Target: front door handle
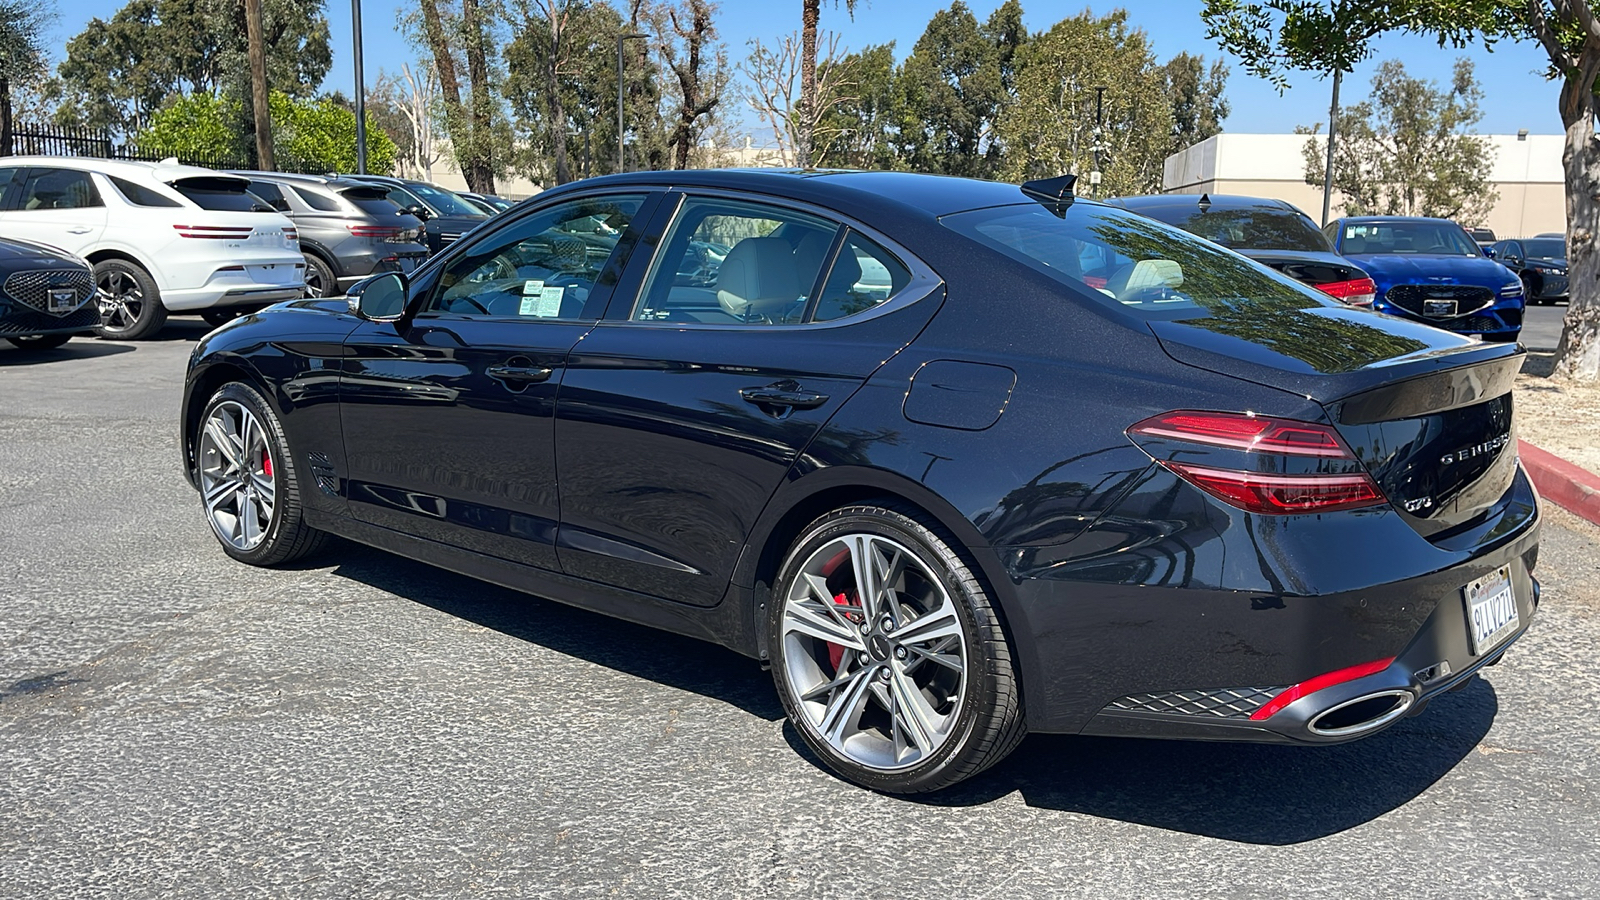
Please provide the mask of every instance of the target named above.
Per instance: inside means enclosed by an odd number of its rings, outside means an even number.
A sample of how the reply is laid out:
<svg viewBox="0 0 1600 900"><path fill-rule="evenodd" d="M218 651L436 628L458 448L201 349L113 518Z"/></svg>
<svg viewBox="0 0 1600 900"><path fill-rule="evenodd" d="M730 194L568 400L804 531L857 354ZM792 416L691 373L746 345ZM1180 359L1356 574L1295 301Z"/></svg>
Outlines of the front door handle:
<svg viewBox="0 0 1600 900"><path fill-rule="evenodd" d="M72 226L67 229L68 233L78 235L90 233L93 229L88 226Z"/></svg>
<svg viewBox="0 0 1600 900"><path fill-rule="evenodd" d="M527 385L545 382L552 376L552 369L540 366L507 364L491 366L485 370L490 377L505 383L508 388L519 390Z"/></svg>
<svg viewBox="0 0 1600 900"><path fill-rule="evenodd" d="M770 415L781 418L796 409L811 409L821 406L829 399L828 395L805 389L793 380L784 380L768 386L742 388L739 393L744 400L757 406Z"/></svg>

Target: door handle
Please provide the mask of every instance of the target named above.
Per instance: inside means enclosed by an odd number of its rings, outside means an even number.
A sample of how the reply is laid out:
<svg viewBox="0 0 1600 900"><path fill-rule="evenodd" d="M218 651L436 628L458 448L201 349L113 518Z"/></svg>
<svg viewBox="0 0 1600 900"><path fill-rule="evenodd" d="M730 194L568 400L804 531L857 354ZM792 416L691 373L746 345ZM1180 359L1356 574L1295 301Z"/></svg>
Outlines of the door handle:
<svg viewBox="0 0 1600 900"><path fill-rule="evenodd" d="M804 389L794 380L784 380L768 386L744 388L740 390L741 397L747 402L754 404L770 414L781 417L796 409L811 409L821 406L829 399L828 395Z"/></svg>
<svg viewBox="0 0 1600 900"><path fill-rule="evenodd" d="M68 233L71 234L78 235L90 233L93 229L87 226L72 226L67 229Z"/></svg>
<svg viewBox="0 0 1600 900"><path fill-rule="evenodd" d="M553 373L551 368L533 366L498 365L487 367L486 372L490 377L504 382L522 385L541 383L547 381Z"/></svg>

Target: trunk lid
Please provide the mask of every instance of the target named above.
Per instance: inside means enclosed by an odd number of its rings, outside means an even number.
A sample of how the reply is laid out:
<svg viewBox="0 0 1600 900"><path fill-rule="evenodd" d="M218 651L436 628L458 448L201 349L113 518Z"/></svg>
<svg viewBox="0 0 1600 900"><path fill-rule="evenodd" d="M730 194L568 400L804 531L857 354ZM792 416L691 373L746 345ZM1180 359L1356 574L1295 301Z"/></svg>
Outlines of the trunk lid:
<svg viewBox="0 0 1600 900"><path fill-rule="evenodd" d="M1514 344L1479 343L1437 329L1354 308L1313 306L1301 309L1258 308L1245 315L1205 315L1148 323L1167 354L1181 363L1296 393L1318 402L1402 516L1422 535L1439 538L1470 524L1493 509L1508 492L1517 467L1511 389L1524 355Z"/></svg>

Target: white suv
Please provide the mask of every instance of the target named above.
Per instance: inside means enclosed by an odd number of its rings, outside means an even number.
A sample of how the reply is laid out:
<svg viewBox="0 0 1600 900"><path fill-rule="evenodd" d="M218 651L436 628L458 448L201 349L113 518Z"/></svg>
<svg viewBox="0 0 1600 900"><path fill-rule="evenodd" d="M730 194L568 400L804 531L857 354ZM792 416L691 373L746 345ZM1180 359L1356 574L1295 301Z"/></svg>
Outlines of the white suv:
<svg viewBox="0 0 1600 900"><path fill-rule="evenodd" d="M303 295L304 264L293 224L247 192L248 181L195 166L68 157L11 157L0 163L0 236L35 241L74 253L92 263L103 310L98 332L105 338L136 339L152 336L164 323L168 313L258 306Z"/></svg>

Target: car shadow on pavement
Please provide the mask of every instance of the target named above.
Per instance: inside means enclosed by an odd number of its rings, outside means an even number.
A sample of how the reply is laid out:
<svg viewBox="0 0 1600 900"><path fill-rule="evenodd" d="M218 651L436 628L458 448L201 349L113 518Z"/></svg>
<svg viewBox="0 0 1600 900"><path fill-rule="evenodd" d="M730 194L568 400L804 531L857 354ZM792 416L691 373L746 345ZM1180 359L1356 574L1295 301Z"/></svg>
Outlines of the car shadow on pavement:
<svg viewBox="0 0 1600 900"><path fill-rule="evenodd" d="M1316 747L1031 735L1013 756L985 774L947 791L915 800L935 805L958 806L984 803L1017 790L1031 807L1063 810L1215 838L1253 844L1286 845L1319 839L1363 824L1407 804L1459 764L1486 735L1498 710L1497 694L1487 681L1476 677L1462 690L1434 699L1423 712L1369 738L1330 746Z"/></svg>
<svg viewBox="0 0 1600 900"><path fill-rule="evenodd" d="M21 366L102 357L134 351L133 345L102 342L92 338L76 337L60 347L46 350L27 350L13 347L9 344L0 344L0 366Z"/></svg>
<svg viewBox="0 0 1600 900"><path fill-rule="evenodd" d="M339 561L332 574L374 587L533 644L644 679L719 700L770 722L784 716L769 675L753 660L719 646L602 615L473 579L374 549L345 542L336 551ZM320 560L311 559L308 567L315 567Z"/></svg>

